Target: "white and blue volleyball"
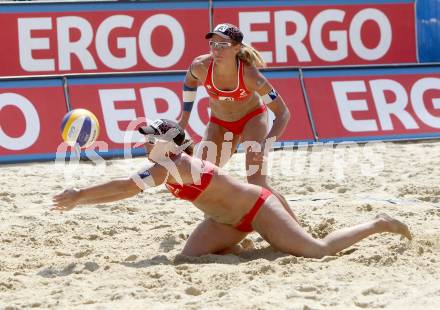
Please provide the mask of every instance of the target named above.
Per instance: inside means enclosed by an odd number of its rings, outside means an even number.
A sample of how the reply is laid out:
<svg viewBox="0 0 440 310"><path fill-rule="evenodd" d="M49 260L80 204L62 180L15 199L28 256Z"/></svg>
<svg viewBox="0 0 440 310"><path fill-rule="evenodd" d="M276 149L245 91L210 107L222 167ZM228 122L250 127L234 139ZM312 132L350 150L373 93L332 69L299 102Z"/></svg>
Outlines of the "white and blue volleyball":
<svg viewBox="0 0 440 310"><path fill-rule="evenodd" d="M61 126L61 132L63 140L68 144L72 146L79 145L79 147L86 148L93 144L96 140L98 136L99 132L99 123L95 115L91 112L85 109L74 109L66 114L63 119Z"/></svg>

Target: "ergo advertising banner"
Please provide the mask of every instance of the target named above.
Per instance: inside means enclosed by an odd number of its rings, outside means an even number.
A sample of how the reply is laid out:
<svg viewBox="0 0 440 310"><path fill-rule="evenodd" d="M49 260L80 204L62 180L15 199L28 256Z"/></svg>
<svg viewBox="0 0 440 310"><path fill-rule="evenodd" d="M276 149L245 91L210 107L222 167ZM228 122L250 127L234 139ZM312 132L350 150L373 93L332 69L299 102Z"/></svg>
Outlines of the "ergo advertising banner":
<svg viewBox="0 0 440 310"><path fill-rule="evenodd" d="M94 72L186 70L193 58L207 51L207 43L203 36L209 29L209 19L208 2L191 2L155 3L106 3L1 5L0 22L6 31L0 32L0 40L6 48L0 49L0 76L12 76ZM375 1L370 4L352 4L348 1L329 1L324 6L304 2L275 1L269 7L266 1L252 1L240 3L236 1L214 1L214 23L229 22L238 25L244 33L245 41L260 50L269 67L401 63L416 62L414 2L401 0L394 3Z"/></svg>
<svg viewBox="0 0 440 310"><path fill-rule="evenodd" d="M4 81L0 82L0 162L36 160L48 160L54 158L53 154L57 149L58 145L62 142L60 132L61 121L67 110L61 79L57 80L23 81Z"/></svg>
<svg viewBox="0 0 440 310"><path fill-rule="evenodd" d="M269 6L267 1L242 2L238 5L236 1L214 1L214 23L230 22L238 25L244 34L244 40L260 51L263 57L270 67L287 66L317 66L340 65L403 63L417 63L414 12L414 1L397 1L393 3L386 1L371 1L365 4L356 3L352 4L348 1L336 1L328 0L322 6L323 0L316 4L311 1L275 1Z"/></svg>
<svg viewBox="0 0 440 310"><path fill-rule="evenodd" d="M186 69L196 56L207 50L208 46L203 34L209 30L208 2L189 2L187 3L121 3L37 4L0 6L0 23L5 31L0 31L0 40L5 48L0 49L0 76L12 76L96 72L151 71Z"/></svg>
<svg viewBox="0 0 440 310"><path fill-rule="evenodd" d="M380 140L440 137L440 67L412 68L403 68L394 69L338 70L325 70L304 72L306 90L308 94L314 121L319 139L336 141L341 140Z"/></svg>
<svg viewBox="0 0 440 310"><path fill-rule="evenodd" d="M86 108L96 114L103 128L101 139L108 142L110 148L122 148L123 144L127 142L125 132L131 121L144 117L150 120L160 118L177 119L182 112L181 95L181 88L183 75L175 75L152 77L134 77L127 79L114 78L96 79L92 82L88 79L71 80L69 89L72 108ZM296 121L291 123L279 140L285 141L314 140L307 114L306 106L302 98L301 88L297 72L266 72L265 74L273 85L280 93L291 111L295 113ZM200 142L209 119L210 111L208 104L208 95L204 87L199 87L187 129L188 133L195 142ZM134 134L133 143L143 139L140 135Z"/></svg>
<svg viewBox="0 0 440 310"><path fill-rule="evenodd" d="M100 125L100 132L97 145L91 147L104 156L123 155L138 143L145 140L135 131L136 126L142 118L153 120L159 118L177 119L182 111L181 98L183 74L169 74L171 75L91 78L69 78L70 101L72 108L85 108L97 115ZM9 88L6 95L0 91L0 109L8 109L7 113L1 112L0 145L0 162L22 161L32 159L53 159L57 150L61 152L72 151L62 143L60 127L62 118L67 111L61 81L58 88L46 87L42 81L39 86L26 89L18 88ZM313 141L313 136L301 90L298 72L265 72L271 83L280 93L294 116L279 141ZM199 87L196 100L191 115L187 132L195 142L200 141L209 119L208 95L203 87ZM32 134L32 139L25 137ZM2 82L0 82L0 90L2 90ZM15 154L15 158L8 155ZM19 119L18 123L12 120Z"/></svg>

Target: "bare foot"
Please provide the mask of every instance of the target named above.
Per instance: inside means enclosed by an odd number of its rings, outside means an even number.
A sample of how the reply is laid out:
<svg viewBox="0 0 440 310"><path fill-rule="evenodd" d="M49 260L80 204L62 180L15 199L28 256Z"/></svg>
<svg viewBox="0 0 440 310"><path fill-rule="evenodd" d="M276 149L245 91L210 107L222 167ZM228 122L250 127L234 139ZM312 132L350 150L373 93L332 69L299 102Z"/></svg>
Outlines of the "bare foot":
<svg viewBox="0 0 440 310"><path fill-rule="evenodd" d="M400 234L410 240L412 240L412 236L407 225L392 217L385 213L381 213L376 216L376 219L380 220L380 222L384 225L385 231Z"/></svg>

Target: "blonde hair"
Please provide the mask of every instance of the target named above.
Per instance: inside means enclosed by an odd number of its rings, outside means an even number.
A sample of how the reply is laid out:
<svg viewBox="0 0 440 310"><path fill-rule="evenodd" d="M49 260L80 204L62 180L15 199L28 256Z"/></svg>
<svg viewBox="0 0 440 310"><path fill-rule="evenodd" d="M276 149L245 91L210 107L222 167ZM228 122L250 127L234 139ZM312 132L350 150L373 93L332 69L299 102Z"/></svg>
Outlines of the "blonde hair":
<svg viewBox="0 0 440 310"><path fill-rule="evenodd" d="M260 68L266 67L266 64L261 55L258 51L251 46L244 43L241 43L241 47L239 52L237 55L239 59L250 65L252 65L256 67L262 67Z"/></svg>

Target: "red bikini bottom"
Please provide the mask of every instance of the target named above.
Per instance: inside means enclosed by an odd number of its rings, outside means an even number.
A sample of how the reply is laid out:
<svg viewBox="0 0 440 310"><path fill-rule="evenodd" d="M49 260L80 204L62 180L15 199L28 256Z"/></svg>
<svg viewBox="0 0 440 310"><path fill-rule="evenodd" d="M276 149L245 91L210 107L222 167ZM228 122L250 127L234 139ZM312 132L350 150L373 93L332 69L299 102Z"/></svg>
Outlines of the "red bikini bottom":
<svg viewBox="0 0 440 310"><path fill-rule="evenodd" d="M268 197L272 195L272 194L268 189L264 188L262 188L261 192L257 200L254 205L247 214L244 215L240 221L236 226L233 226L238 230L244 232L251 232L254 230L252 226L253 219L254 219L257 213L261 207Z"/></svg>
<svg viewBox="0 0 440 310"><path fill-rule="evenodd" d="M267 110L266 105L263 104L263 105L246 115L242 118L238 120L233 122L225 121L219 119L214 116L210 116L210 121L227 129L231 132L236 135L240 135L243 131L246 124L249 120L255 116L265 112Z"/></svg>

